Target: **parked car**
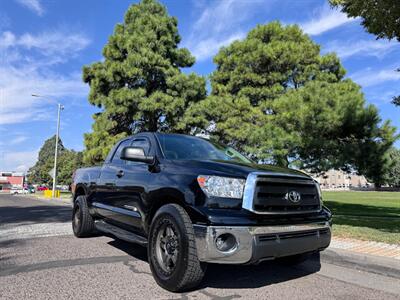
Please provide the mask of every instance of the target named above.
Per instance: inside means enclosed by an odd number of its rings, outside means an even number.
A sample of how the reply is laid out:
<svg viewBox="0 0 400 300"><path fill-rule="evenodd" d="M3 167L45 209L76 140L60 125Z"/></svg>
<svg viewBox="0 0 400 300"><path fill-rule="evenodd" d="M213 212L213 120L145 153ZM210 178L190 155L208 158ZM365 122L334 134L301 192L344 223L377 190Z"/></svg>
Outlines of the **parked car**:
<svg viewBox="0 0 400 300"><path fill-rule="evenodd" d="M67 185L57 185L57 187L56 188L61 191L68 191L69 190L69 186Z"/></svg>
<svg viewBox="0 0 400 300"><path fill-rule="evenodd" d="M307 259L310 253L321 251L329 246L331 238L331 212L323 206L319 185L309 176L299 171L271 166L256 164L234 149L197 137L173 134L141 133L118 142L110 152L102 166L79 169L75 172L72 185L73 199L73 231L76 237L90 236L97 230L147 247L149 264L156 282L165 289L172 291L183 291L197 286L205 274L207 263L228 264L256 264L264 260L276 259L294 264Z"/></svg>
<svg viewBox="0 0 400 300"><path fill-rule="evenodd" d="M32 185L26 185L28 184L24 185L24 190L25 188L28 192L29 193L35 193L36 191L35 187Z"/></svg>
<svg viewBox="0 0 400 300"><path fill-rule="evenodd" d="M19 194L28 194L29 192L29 190L25 188L17 187L12 187L10 190L10 194L14 194L12 195Z"/></svg>
<svg viewBox="0 0 400 300"><path fill-rule="evenodd" d="M37 189L37 191L44 191L50 189L48 187L44 186L39 186Z"/></svg>

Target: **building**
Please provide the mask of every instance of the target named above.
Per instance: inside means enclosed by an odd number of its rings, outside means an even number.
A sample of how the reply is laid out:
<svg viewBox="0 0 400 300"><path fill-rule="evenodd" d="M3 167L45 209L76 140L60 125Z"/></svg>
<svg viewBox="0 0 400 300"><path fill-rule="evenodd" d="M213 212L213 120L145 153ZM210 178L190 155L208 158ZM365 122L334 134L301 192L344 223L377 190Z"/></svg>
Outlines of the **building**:
<svg viewBox="0 0 400 300"><path fill-rule="evenodd" d="M373 186L368 182L366 178L355 173L347 173L340 170L334 170L332 169L318 176L313 176L313 178L319 182L322 189L342 189L361 188L365 188Z"/></svg>
<svg viewBox="0 0 400 300"><path fill-rule="evenodd" d="M23 188L24 184L24 181L25 177L23 173L17 172L4 172L0 171L0 192L3 191L7 192L8 191L13 187Z"/></svg>

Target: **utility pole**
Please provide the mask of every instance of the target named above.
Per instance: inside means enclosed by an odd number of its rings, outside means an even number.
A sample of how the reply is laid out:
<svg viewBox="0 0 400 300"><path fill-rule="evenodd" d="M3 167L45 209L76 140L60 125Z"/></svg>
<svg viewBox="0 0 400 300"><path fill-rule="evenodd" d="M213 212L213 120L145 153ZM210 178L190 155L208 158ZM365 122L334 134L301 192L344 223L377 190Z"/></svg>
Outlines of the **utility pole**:
<svg viewBox="0 0 400 300"><path fill-rule="evenodd" d="M55 195L56 185L57 168L58 148L59 133L60 125L60 114L64 107L62 104L58 103L57 120L56 136L55 147L54 160L53 175L52 196L54 199ZM47 99L49 98L40 95L34 94L31 95L34 97L43 98Z"/></svg>

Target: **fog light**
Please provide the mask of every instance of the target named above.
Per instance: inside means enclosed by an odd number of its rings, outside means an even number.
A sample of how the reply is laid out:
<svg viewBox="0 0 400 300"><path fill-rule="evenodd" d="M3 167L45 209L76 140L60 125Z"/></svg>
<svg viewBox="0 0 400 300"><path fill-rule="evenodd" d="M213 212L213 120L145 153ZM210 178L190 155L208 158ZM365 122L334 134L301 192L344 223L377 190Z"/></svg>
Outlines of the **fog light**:
<svg viewBox="0 0 400 300"><path fill-rule="evenodd" d="M234 235L228 233L224 233L224 234L219 235L215 241L216 247L219 251L223 252L227 252L233 250L237 247L237 242L235 237L234 236Z"/></svg>

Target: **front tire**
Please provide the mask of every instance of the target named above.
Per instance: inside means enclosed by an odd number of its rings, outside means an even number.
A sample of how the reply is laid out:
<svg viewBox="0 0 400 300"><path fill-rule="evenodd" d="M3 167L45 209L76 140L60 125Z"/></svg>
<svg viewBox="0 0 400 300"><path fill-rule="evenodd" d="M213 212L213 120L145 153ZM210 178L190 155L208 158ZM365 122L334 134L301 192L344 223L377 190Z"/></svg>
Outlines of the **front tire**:
<svg viewBox="0 0 400 300"><path fill-rule="evenodd" d="M81 195L82 196L78 196L74 203L72 218L72 226L75 237L86 237L91 236L95 233L95 228L94 221L91 215L90 215L85 196Z"/></svg>
<svg viewBox="0 0 400 300"><path fill-rule="evenodd" d="M179 292L191 289L199 285L203 278L206 270L206 264L199 261L197 255L197 251L192 223L186 211L180 206L176 204L169 204L160 208L157 212L151 224L148 247L148 255L150 266L153 276L158 284L162 287L173 292Z"/></svg>

